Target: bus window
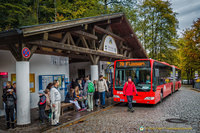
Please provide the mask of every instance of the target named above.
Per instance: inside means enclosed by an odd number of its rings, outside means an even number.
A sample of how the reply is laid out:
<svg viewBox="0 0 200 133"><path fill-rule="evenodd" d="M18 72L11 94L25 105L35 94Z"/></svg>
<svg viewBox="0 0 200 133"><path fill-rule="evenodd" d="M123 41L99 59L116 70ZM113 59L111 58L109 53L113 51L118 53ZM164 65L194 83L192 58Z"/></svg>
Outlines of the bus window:
<svg viewBox="0 0 200 133"><path fill-rule="evenodd" d="M125 83L126 82L127 82L129 76L133 77L132 78L132 80L135 84L137 91L150 91L151 87L151 78L150 73L151 75L151 69L149 68L130 68L126 69L116 69L116 75L115 79L116 79L115 89L118 90L122 90Z"/></svg>
<svg viewBox="0 0 200 133"><path fill-rule="evenodd" d="M153 78L154 76L153 85L156 86L152 88L156 88L158 85L162 85L167 83L172 82L171 74L172 72L172 67L169 66L158 62L154 62L154 68L153 66L154 70Z"/></svg>
<svg viewBox="0 0 200 133"><path fill-rule="evenodd" d="M115 85L119 87L122 87L124 82L125 82L124 74L124 70L120 70L116 71L116 80Z"/></svg>

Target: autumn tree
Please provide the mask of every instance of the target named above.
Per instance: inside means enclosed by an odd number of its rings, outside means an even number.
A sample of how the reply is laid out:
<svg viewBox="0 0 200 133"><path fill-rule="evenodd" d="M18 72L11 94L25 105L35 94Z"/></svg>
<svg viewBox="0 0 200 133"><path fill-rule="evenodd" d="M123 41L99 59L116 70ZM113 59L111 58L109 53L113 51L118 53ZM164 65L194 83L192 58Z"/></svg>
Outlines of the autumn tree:
<svg viewBox="0 0 200 133"><path fill-rule="evenodd" d="M194 20L192 27L185 30L183 34L183 37L179 39L178 46L179 44L180 48L178 51L180 53L178 57L180 61L180 66L183 72L183 76L189 80L193 78L194 78L194 71L199 70L200 72L200 18L198 18L195 22Z"/></svg>
<svg viewBox="0 0 200 133"><path fill-rule="evenodd" d="M171 7L171 3L169 1L157 0L144 0L139 6L139 20L137 24L137 35L138 35L140 39L150 58L156 59L161 61L165 61L170 63L168 59L169 55L173 50L174 46L172 44L174 43L171 43L174 38L175 40L177 36L176 31L178 27L178 22L176 18L176 13L174 13Z"/></svg>

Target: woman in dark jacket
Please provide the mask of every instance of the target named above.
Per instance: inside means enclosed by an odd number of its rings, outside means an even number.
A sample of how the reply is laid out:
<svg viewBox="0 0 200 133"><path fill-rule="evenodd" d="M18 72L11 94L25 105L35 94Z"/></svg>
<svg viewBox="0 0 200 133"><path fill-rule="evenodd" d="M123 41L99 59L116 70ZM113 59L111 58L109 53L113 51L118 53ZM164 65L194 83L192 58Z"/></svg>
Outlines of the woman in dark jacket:
<svg viewBox="0 0 200 133"><path fill-rule="evenodd" d="M14 128L15 128L14 123L14 110L15 106L16 96L14 92L14 89L12 87L10 82L7 82L7 84L6 88L3 93L3 100L5 104L6 120L7 125L7 129L11 128L10 127L10 118L11 120L11 127Z"/></svg>
<svg viewBox="0 0 200 133"><path fill-rule="evenodd" d="M95 102L95 106L98 107L99 97L99 93L97 87L97 81L95 79L93 82L95 88L94 97Z"/></svg>
<svg viewBox="0 0 200 133"><path fill-rule="evenodd" d="M76 96L75 91L72 87L70 90L70 92L68 92L65 98L65 102L68 103L72 103L77 107L75 108L79 111L83 111L82 110L77 100L78 98Z"/></svg>

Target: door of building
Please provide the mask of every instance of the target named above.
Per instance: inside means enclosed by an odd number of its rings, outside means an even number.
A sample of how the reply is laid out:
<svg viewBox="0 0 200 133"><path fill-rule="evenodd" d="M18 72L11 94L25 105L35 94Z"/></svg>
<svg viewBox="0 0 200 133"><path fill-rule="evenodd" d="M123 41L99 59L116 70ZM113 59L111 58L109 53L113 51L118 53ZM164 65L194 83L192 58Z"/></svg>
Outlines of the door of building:
<svg viewBox="0 0 200 133"><path fill-rule="evenodd" d="M78 69L78 76L79 80L80 78L84 78L85 76L85 69Z"/></svg>

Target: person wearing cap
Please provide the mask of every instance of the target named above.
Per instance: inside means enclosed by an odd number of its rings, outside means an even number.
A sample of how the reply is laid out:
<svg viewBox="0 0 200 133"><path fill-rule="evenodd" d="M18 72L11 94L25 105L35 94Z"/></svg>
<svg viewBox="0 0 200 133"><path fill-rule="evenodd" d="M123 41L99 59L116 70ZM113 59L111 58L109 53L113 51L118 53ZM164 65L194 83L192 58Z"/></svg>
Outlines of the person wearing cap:
<svg viewBox="0 0 200 133"><path fill-rule="evenodd" d="M129 75L128 80L129 81L125 82L123 89L123 95L127 97L128 105L128 111L134 112L134 111L132 104L133 94L135 91L137 97L138 95L134 82L132 81L132 77L130 76Z"/></svg>
<svg viewBox="0 0 200 133"><path fill-rule="evenodd" d="M99 81L97 83L97 89L100 95L100 99L101 107L104 108L105 108L105 94L106 90L108 93L109 91L106 81L103 77L103 75L100 75L99 77Z"/></svg>
<svg viewBox="0 0 200 133"><path fill-rule="evenodd" d="M38 104L39 108L39 117L42 124L44 124L44 121L45 119L48 120L48 118L45 113L46 101L46 95L45 97L44 92L45 91L41 90L37 93L39 93L39 100Z"/></svg>

